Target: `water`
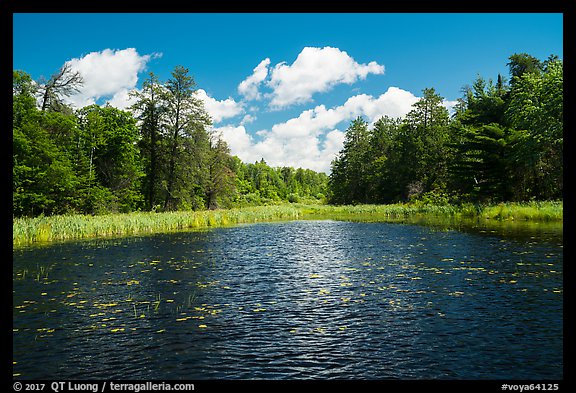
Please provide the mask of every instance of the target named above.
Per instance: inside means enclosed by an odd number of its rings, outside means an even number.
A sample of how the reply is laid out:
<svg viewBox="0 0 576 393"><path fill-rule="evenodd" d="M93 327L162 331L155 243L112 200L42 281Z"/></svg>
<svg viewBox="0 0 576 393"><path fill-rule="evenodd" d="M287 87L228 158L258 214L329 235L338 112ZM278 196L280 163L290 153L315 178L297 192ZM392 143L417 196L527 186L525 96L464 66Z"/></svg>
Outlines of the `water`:
<svg viewBox="0 0 576 393"><path fill-rule="evenodd" d="M461 232L414 225L328 221L293 221L151 236L63 243L13 250L13 370L15 378L30 379L403 379L563 379L563 254L561 233L516 232L505 236L485 231Z"/></svg>

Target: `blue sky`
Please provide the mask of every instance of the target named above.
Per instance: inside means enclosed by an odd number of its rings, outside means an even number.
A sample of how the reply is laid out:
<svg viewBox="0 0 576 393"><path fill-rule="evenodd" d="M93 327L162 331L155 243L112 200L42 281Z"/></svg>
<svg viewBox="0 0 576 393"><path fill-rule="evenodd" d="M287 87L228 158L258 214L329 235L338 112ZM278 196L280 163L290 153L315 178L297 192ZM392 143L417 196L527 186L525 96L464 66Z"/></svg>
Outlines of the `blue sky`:
<svg viewBox="0 0 576 393"><path fill-rule="evenodd" d="M228 141L232 153L249 162L264 158L270 165L286 165L328 171L330 161L341 147L345 130L353 118L360 116L371 122L383 115L404 116L426 87L434 87L446 100L447 107L460 96L462 87L473 82L477 75L495 79L498 73L508 76L507 61L510 54L525 52L543 60L552 53L563 57L563 14L515 14L476 13L460 14L363 14L359 13L307 14L89 14L13 14L13 68L27 71L35 79L50 76L67 61L85 77L85 90L70 99L71 104L81 106L95 102L101 104L107 101L121 108L128 106L127 91L139 88L150 70L166 81L176 64L187 67L197 83L199 92L214 120L213 128Z"/></svg>

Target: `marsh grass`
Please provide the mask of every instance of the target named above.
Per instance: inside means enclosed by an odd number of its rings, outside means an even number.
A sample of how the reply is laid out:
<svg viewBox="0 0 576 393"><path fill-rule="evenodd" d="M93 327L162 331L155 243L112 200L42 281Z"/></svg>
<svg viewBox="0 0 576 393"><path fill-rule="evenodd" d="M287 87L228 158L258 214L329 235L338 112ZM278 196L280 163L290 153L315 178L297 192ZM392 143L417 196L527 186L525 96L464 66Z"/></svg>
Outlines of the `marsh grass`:
<svg viewBox="0 0 576 393"><path fill-rule="evenodd" d="M13 245L23 245L27 244L74 239L80 239L96 237L122 236L147 233L168 232L187 229L216 227L247 223L280 220L289 220L301 218L301 211L294 207L287 205L279 206L265 206L213 211L188 211L159 213L147 212L138 212L123 214L115 214L98 216L72 215L29 218L17 218L13 220Z"/></svg>
<svg viewBox="0 0 576 393"><path fill-rule="evenodd" d="M400 204L378 205L348 205L344 206L293 204L239 208L227 210L167 212L163 213L143 212L97 216L75 215L28 218L17 218L13 220L13 246L45 242L98 237L120 236L226 226L247 223L318 218L325 219L364 221L368 222L428 218L472 219L483 220L544 222L559 221L563 220L563 201L553 202L502 203L495 205L477 205L471 204L451 205Z"/></svg>
<svg viewBox="0 0 576 393"><path fill-rule="evenodd" d="M549 221L563 220L563 202L529 202L527 203L504 203L492 206L483 207L479 217L486 219L509 220Z"/></svg>
<svg viewBox="0 0 576 393"><path fill-rule="evenodd" d="M514 220L523 221L561 221L563 217L563 201L547 202L503 203L495 205L464 204L460 205L395 204L383 205L347 205L341 206L319 205L314 206L300 205L304 215L309 216L347 218L345 217L364 219L371 221L392 220L410 218L424 218L428 217L437 218L445 217L458 219L462 218L487 220L510 221Z"/></svg>

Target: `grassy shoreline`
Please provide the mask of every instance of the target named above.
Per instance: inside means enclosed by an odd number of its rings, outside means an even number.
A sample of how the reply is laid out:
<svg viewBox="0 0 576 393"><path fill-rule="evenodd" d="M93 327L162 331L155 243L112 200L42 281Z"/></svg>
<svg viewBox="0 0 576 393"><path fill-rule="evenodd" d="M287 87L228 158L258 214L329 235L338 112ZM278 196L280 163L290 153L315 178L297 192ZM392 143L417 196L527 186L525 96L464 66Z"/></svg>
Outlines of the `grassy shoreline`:
<svg viewBox="0 0 576 393"><path fill-rule="evenodd" d="M533 202L519 203L513 202L490 205L477 205L473 204L451 205L405 204L373 205L347 205L341 206L319 205L302 205L305 214L327 214L333 216L373 216L374 218L391 219L414 217L436 216L490 220L506 221L510 220L527 221L561 221L563 217L563 201L546 201L544 202Z"/></svg>
<svg viewBox="0 0 576 393"><path fill-rule="evenodd" d="M13 246L19 246L45 242L115 236L126 236L149 233L168 232L187 229L199 229L249 223L316 218L348 220L387 221L410 218L441 217L449 217L455 219L466 219L543 222L559 221L563 220L563 201L553 202L505 203L485 206L466 204L460 206L450 205L443 206L407 204L341 206L292 204L238 208L226 210L168 212L162 213L138 212L98 216L72 215L29 218L17 218L13 220Z"/></svg>

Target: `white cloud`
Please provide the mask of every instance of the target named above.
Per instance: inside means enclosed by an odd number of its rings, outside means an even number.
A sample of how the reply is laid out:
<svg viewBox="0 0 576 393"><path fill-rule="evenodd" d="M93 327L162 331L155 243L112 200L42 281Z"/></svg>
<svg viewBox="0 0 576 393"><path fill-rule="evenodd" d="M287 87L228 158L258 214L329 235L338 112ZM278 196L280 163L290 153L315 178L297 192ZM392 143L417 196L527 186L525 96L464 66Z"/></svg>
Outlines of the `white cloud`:
<svg viewBox="0 0 576 393"><path fill-rule="evenodd" d="M253 122L258 118L255 116L250 114L246 114L243 118L240 124L243 125L248 124Z"/></svg>
<svg viewBox="0 0 576 393"><path fill-rule="evenodd" d="M385 93L376 98L365 94L354 96L348 99L344 105L345 108L352 118L363 114L371 124L376 121L384 115L394 118L404 116L412 109L412 105L420 99L410 92L396 87L390 87Z"/></svg>
<svg viewBox="0 0 576 393"><path fill-rule="evenodd" d="M448 100L444 99L442 103L442 104L449 112L451 116L455 111L454 107L458 104L458 101L456 100Z"/></svg>
<svg viewBox="0 0 576 393"><path fill-rule="evenodd" d="M259 63L258 66L253 69L253 74L248 77L239 84L238 89L239 94L243 95L246 100L257 100L261 98L261 94L258 89L260 84L265 80L268 75L268 67L270 63L270 59L266 58Z"/></svg>
<svg viewBox="0 0 576 393"><path fill-rule="evenodd" d="M215 131L221 133L222 137L228 144L233 155L237 155L240 159L246 162L250 162L252 159L252 151L253 139L247 132L244 126L240 125L241 126L224 126L215 128Z"/></svg>
<svg viewBox="0 0 576 393"><path fill-rule="evenodd" d="M68 97L67 101L76 107L80 107L97 102L102 98L110 98L109 102L120 107L125 107L129 105L127 92L135 88L138 81L138 74L143 71L150 59L161 56L161 54L139 55L134 47L121 50L106 49L99 52L92 52L80 58L75 58L68 61L73 71L78 71L85 81L79 93Z"/></svg>
<svg viewBox="0 0 576 393"><path fill-rule="evenodd" d="M211 117L214 123L219 123L224 119L231 118L240 114L244 111L242 103L239 103L230 97L224 100L217 100L207 94L205 90L201 89L196 90L197 97L203 101L206 110Z"/></svg>
<svg viewBox="0 0 576 393"><path fill-rule="evenodd" d="M139 90L137 89L128 90L127 87L116 92L110 100L107 102L112 106L122 110L125 110L136 102L136 98L129 96L130 91L135 90Z"/></svg>
<svg viewBox="0 0 576 393"><path fill-rule="evenodd" d="M288 65L284 62L277 64L271 71L270 80L266 83L272 89L270 106L277 109L286 107L293 104L309 102L314 93L328 91L338 84L351 84L361 79L365 79L368 74L384 74L384 66L380 65L373 61L367 64L359 64L344 51L331 47L318 48L312 47L305 47L300 53L292 65Z"/></svg>
<svg viewBox="0 0 576 393"><path fill-rule="evenodd" d="M345 133L341 131L337 130L333 130L326 134L326 139L324 143L324 151L329 154L331 159L342 149L345 137Z"/></svg>
<svg viewBox="0 0 576 393"><path fill-rule="evenodd" d="M314 108L301 112L299 116L277 124L273 125L270 130L261 130L256 133L258 141L248 133L244 125L221 127L217 129L228 143L232 154L237 156L245 162L254 162L263 158L269 164L273 166L287 166L307 168L328 173L330 169L330 163L343 146L344 132L336 128L341 122L348 122L361 115L372 123L385 115L392 117L403 117L412 109L411 107L419 98L407 91L391 86L386 92L377 97L363 94L351 97L342 105L327 109L324 105L319 105ZM347 127L348 123L342 126Z"/></svg>

